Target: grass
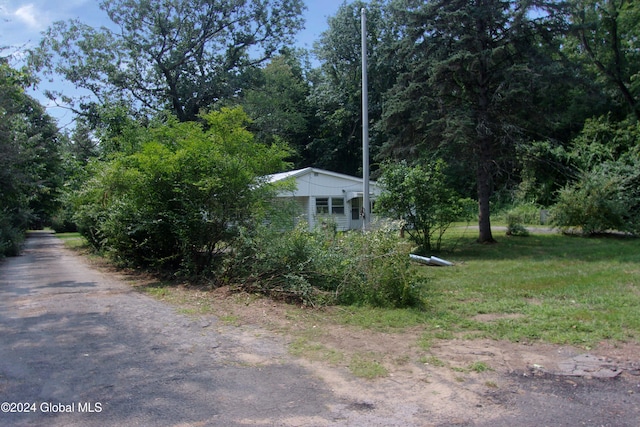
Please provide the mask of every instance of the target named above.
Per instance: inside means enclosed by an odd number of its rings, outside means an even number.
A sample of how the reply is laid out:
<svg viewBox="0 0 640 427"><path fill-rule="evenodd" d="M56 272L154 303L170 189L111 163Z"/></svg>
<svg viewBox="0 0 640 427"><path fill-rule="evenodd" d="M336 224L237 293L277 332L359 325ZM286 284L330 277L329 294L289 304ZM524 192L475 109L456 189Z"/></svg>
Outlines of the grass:
<svg viewBox="0 0 640 427"><path fill-rule="evenodd" d="M370 355L356 355L351 358L348 367L352 374L357 377L369 379L373 379L382 377L386 377L388 373L387 369Z"/></svg>
<svg viewBox="0 0 640 427"><path fill-rule="evenodd" d="M493 370L485 363L483 362L474 362L467 367L467 370L473 372L480 373Z"/></svg>
<svg viewBox="0 0 640 427"><path fill-rule="evenodd" d="M456 263L453 267L430 267L414 265L421 278L425 306L421 309L385 309L365 307L337 307L322 313L332 322L378 332L401 332L410 327L418 327L423 331L419 346L425 351L437 340L457 338L486 338L519 342L542 342L577 345L587 349L604 340L640 342L640 239L613 237L586 238L533 232L527 237L508 237L498 232L493 235L500 242L491 246L474 243L478 232L463 228L452 228L445 236L444 247L455 247L452 251L436 255ZM312 353L321 358L335 359L335 355L327 355L324 349L314 347L310 338L308 345L298 351ZM146 291L166 300L170 299L171 287L160 286ZM78 235L57 235L67 242L82 242Z"/></svg>
<svg viewBox="0 0 640 427"><path fill-rule="evenodd" d="M571 237L558 234L543 234L526 237L501 237L499 243L494 245L479 245L469 239L448 256L456 263L456 267L422 270L430 279L424 290L428 307L428 322L438 325L431 334L442 336L444 332L518 341L538 340L553 343L565 343L589 347L604 339L623 341L637 341L640 337L640 239L606 237L592 238Z"/></svg>
<svg viewBox="0 0 640 427"><path fill-rule="evenodd" d="M66 247L72 249L83 249L88 247L87 241L79 233L75 232L70 232L66 233L56 233L56 237L62 240L65 246Z"/></svg>
<svg viewBox="0 0 640 427"><path fill-rule="evenodd" d="M296 356L301 357L314 361L323 361L335 366L344 361L345 355L337 350L331 349L321 344L315 343L304 337L299 337L289 345L289 349L290 353Z"/></svg>
<svg viewBox="0 0 640 427"><path fill-rule="evenodd" d="M498 244L484 245L475 243L478 232L457 228L445 235L450 248L455 242L455 250L438 255L455 263L453 267L436 267L414 266L422 277L425 308L400 310L359 307L350 307L339 310L337 316L339 322L370 330L391 332L418 325L426 327L419 345L426 350L435 339L469 338L487 338L517 342L539 341L580 346L588 349L605 339L622 342L640 341L640 239L607 236L587 238L553 234L532 234L527 237L509 237L495 233Z"/></svg>

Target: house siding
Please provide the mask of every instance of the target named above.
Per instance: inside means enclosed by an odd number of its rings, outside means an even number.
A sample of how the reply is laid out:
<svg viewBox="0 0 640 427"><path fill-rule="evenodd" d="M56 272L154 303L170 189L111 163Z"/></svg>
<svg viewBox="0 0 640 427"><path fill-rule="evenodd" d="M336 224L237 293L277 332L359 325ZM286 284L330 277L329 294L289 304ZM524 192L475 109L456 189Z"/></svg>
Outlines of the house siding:
<svg viewBox="0 0 640 427"><path fill-rule="evenodd" d="M353 219L352 206L362 206L362 179L329 171L312 168L306 168L300 170L277 174L270 176L270 181L275 182L287 179L294 179L296 184L295 190L282 192L278 197L294 199L300 211L293 223L305 221L309 224L310 229L321 226L323 222L334 222L338 231L362 228L362 219ZM380 193L379 188L373 181L370 185L370 191L374 197ZM317 204L317 199L327 199L321 201L324 208L318 213ZM335 199L342 201L335 203L336 210L342 210L341 214L333 212Z"/></svg>

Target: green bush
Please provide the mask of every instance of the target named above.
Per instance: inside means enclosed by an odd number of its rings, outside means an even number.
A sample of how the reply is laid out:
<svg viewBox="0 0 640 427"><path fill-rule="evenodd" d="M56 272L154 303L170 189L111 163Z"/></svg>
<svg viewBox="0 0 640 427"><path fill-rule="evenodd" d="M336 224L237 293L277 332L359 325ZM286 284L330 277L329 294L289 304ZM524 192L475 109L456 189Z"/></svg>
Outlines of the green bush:
<svg viewBox="0 0 640 427"><path fill-rule="evenodd" d="M528 203L530 204L521 204L513 207L506 212L507 235L520 236L528 236L529 232L525 226L527 224L535 224L540 223L540 207L534 204Z"/></svg>
<svg viewBox="0 0 640 427"><path fill-rule="evenodd" d="M261 293L273 297L310 305L336 304L359 304L386 307L405 307L418 305L422 302L409 263L409 247L387 229L379 229L363 234L359 232L336 233L321 229L310 232L306 223L301 223L292 231L279 231L263 226L250 230L244 229L236 245L236 251L227 266L227 281L237 284L242 290Z"/></svg>
<svg viewBox="0 0 640 427"><path fill-rule="evenodd" d="M602 233L610 230L614 230L638 234L640 230L640 172L636 166L628 165L620 161L606 163L587 172L582 173L579 179L574 183L567 186L560 191L557 204L552 208L552 223L562 229L579 228L583 233L588 235Z"/></svg>
<svg viewBox="0 0 640 427"><path fill-rule="evenodd" d="M341 243L343 249L345 268L343 280L337 294L337 298L340 303L350 305L369 305L379 307L399 308L420 306L422 302L415 272L411 267L409 254L411 249L407 242L399 240L396 233L384 227L365 233L350 233Z"/></svg>
<svg viewBox="0 0 640 427"><path fill-rule="evenodd" d="M15 224L16 220L15 215L11 215L0 209L0 258L8 256L15 256L19 255L24 239L25 230Z"/></svg>
<svg viewBox="0 0 640 427"><path fill-rule="evenodd" d="M97 250L111 255L118 261L132 265L174 270L186 275L208 275L217 273L222 258L226 255L240 228L258 221L275 188L261 182L260 177L286 168L284 160L290 153L286 148L278 145L267 146L256 142L244 126L248 118L240 108L212 112L202 116L203 123L180 123L173 118L149 128L145 134L146 140L136 144L140 149L131 153L114 153L109 161L94 163L92 177L74 196L75 220L79 230Z"/></svg>
<svg viewBox="0 0 640 427"><path fill-rule="evenodd" d="M229 258L226 276L232 281L240 283L243 290L250 292L258 292L275 298L302 302L313 306L323 300L334 300L338 282L336 272L341 264L340 254L331 250L332 244L322 232L313 233L308 231L308 225L303 222L291 231L282 231L266 226L261 226L251 229L243 228L234 245L235 249L234 257Z"/></svg>
<svg viewBox="0 0 640 427"><path fill-rule="evenodd" d="M388 163L383 165L382 174L378 182L383 190L376 202L376 212L380 215L387 218L400 219L404 220L404 230L412 241L420 246L420 251L425 253L441 250L442 236L452 223L469 217L469 206L472 202L468 199L463 199L453 190L446 185L446 178L444 174L445 164L441 159L424 165L410 166L405 163Z"/></svg>
<svg viewBox="0 0 640 427"><path fill-rule="evenodd" d="M78 231L77 226L72 219L72 215L64 215L63 213L59 213L51 217L51 228L57 233L76 232Z"/></svg>
<svg viewBox="0 0 640 427"><path fill-rule="evenodd" d="M582 132L572 142L571 148L567 153L567 158L578 171L575 180L560 191L557 203L552 211L552 222L562 229L578 228L585 234L595 234L615 230L640 235L640 123L633 119L614 122L608 117L601 117L586 121Z"/></svg>

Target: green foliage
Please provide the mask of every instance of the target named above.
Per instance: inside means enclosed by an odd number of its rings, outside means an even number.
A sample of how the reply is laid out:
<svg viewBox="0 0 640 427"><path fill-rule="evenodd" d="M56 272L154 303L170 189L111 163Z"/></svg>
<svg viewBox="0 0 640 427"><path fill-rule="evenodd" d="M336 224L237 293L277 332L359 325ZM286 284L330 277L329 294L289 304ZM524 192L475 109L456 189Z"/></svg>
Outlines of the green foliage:
<svg viewBox="0 0 640 427"><path fill-rule="evenodd" d="M472 203L467 199L463 199L454 191L447 186L444 171L445 165L443 161L439 160L422 165L411 167L404 163L388 163L382 166L382 175L378 182L384 191L376 202L376 210L378 214L392 218L401 219L405 222L404 229L413 242L419 245L422 252L437 251L441 249L442 237L447 229L453 222L465 219L469 214L468 206Z"/></svg>
<svg viewBox="0 0 640 427"><path fill-rule="evenodd" d="M409 265L409 248L402 245L389 229L383 228L365 233L352 232L339 234L320 229L313 232L308 231L307 224L302 223L290 231L279 231L269 227L258 227L252 230L243 230L237 249L227 266L228 281L239 282L242 289L251 292L259 292L276 298L316 305L336 303L351 305L369 305L383 307L401 307L416 306L421 304L417 283Z"/></svg>
<svg viewBox="0 0 640 427"><path fill-rule="evenodd" d="M608 118L602 117L587 121L581 134L575 138L567 156L578 171L577 178L562 189L558 195L558 201L553 210L553 220L556 225L564 229L579 227L584 234L594 234L612 230L616 230L636 234L640 233L640 158L639 154L640 140L640 124L632 119L614 123Z"/></svg>
<svg viewBox="0 0 640 427"><path fill-rule="evenodd" d="M25 89L33 82L29 74L11 67L5 58L0 57L0 257L7 255L18 255L24 232L28 227L38 228L48 223L52 212L56 206L56 196L61 183L59 177L60 158L58 152L58 134L55 124L38 102L26 94Z"/></svg>
<svg viewBox="0 0 640 427"><path fill-rule="evenodd" d="M606 86L610 88L609 96L616 99L623 116L629 114L640 120L640 108L638 103L640 95L640 53L637 46L637 42L640 32L638 25L640 18L640 8L637 3L632 0L609 1L605 0L575 0L571 18L574 24L573 33L581 48L573 50L573 54L578 55L578 59L586 63Z"/></svg>
<svg viewBox="0 0 640 427"><path fill-rule="evenodd" d="M528 144L522 144L517 147L518 155L518 162L521 166L520 181L515 191L511 193L511 198L509 202L518 205L538 204L542 206L549 206L555 203L556 192L566 183L571 170L564 147L557 141L546 140L544 141L534 141Z"/></svg>
<svg viewBox="0 0 640 427"><path fill-rule="evenodd" d="M340 266L340 255L330 249L330 243L322 233L309 233L307 224L303 222L291 231L283 231L267 226L260 226L253 229L243 229L237 242L236 252L229 262L227 273L231 280L240 282L243 290L254 292L259 292L275 298L303 302L312 306L324 300L332 300L340 280L336 274L336 268Z"/></svg>
<svg viewBox="0 0 640 427"><path fill-rule="evenodd" d="M362 132L361 67L361 10L366 7L367 15L367 61L369 65L369 74L376 77L369 79L369 118L372 123L377 123L383 108L383 96L395 79L394 67L397 63L395 58L384 57L383 46L391 44L395 36L392 32L393 23L386 12L386 0L365 1L344 2L334 15L328 19L328 29L322 33L314 47L314 53L321 65L312 77L313 82L310 99L317 116L317 129L306 149L309 164L319 167L353 175L358 173L361 163ZM373 158L385 139L384 133L371 128L370 145Z"/></svg>
<svg viewBox="0 0 640 427"><path fill-rule="evenodd" d="M368 305L376 307L403 308L408 307L420 307L422 303L420 292L420 285L414 272L411 268L409 255L410 249L404 241L398 241L396 233L397 227L393 226L389 227L382 226L373 231L365 233L351 233L338 243L344 258L342 262L345 268L343 272L343 281L338 289L338 301L343 304L356 305Z"/></svg>
<svg viewBox="0 0 640 427"><path fill-rule="evenodd" d="M583 173L576 182L567 186L560 191L557 204L552 209L552 220L555 225L563 229L577 227L581 229L582 233L589 235L614 230L636 234L640 233L640 164L628 165L621 162L610 162Z"/></svg>
<svg viewBox="0 0 640 427"><path fill-rule="evenodd" d="M237 235L240 227L253 222L263 214L266 201L274 189L260 183L259 177L282 169L286 166L283 160L289 153L287 149L278 145L269 146L257 143L244 127L247 118L240 108L212 112L202 116L205 125L194 123L180 123L170 118L166 124L150 127L138 153L118 155L108 162L93 162L89 167L94 169L92 177L75 196L76 221L81 232L94 247L111 254L117 259L130 264L166 268L178 268L188 274L205 273L215 268L215 260L223 256Z"/></svg>
<svg viewBox="0 0 640 427"><path fill-rule="evenodd" d="M618 160L623 157L637 158L640 148L640 122L632 118L619 121L613 121L609 115L586 120L581 132L571 141L571 145L566 155L573 166L581 171L586 171L597 167L604 163Z"/></svg>
<svg viewBox="0 0 640 427"><path fill-rule="evenodd" d="M24 240L24 230L26 222L26 218L19 218L15 213L4 210L0 210L0 258L7 256L16 256L20 253L21 246Z"/></svg>
<svg viewBox="0 0 640 427"><path fill-rule="evenodd" d="M303 70L297 58L283 55L273 58L260 72L260 84L246 91L241 103L248 115L252 118L251 129L255 131L255 135L258 140L271 143L276 138L280 138L292 147L298 145L303 152L310 133L308 128L312 113L307 100L309 95L309 87L304 78Z"/></svg>
<svg viewBox="0 0 640 427"><path fill-rule="evenodd" d="M555 2L548 1L525 4L513 1L493 0L487 1L440 0L436 1L404 1L394 3L393 15L402 36L394 45L389 55L399 56L403 63L395 85L387 94L387 108L383 115L383 126L388 129L388 151L405 151L415 157L428 149L452 164L462 165L459 169L470 180L475 180L479 212L479 241L492 242L490 222L490 199L497 181L514 170L515 147L529 140L549 124L545 117L538 116L536 104L543 99L544 82L542 76L550 77L552 71L550 53L542 49L558 30L558 9ZM530 14L541 16L531 21Z"/></svg>
<svg viewBox="0 0 640 427"><path fill-rule="evenodd" d="M181 121L196 120L201 110L210 108L218 100L231 99L248 86L255 66L269 58L280 48L290 43L295 32L302 27L301 14L304 6L300 0L254 1L169 0L158 2L127 0L102 0L99 5L113 23L109 27L93 28L76 20L54 23L45 33L39 48L32 53L30 60L37 69L61 75L78 87L88 90L99 104L134 105L137 101L144 111L162 111L168 108ZM53 95L65 100L84 114L92 104L86 100L70 99L59 93Z"/></svg>
<svg viewBox="0 0 640 427"><path fill-rule="evenodd" d="M541 207L532 203L524 204L518 204L507 211L505 215L506 216L507 230L506 234L514 236L528 236L529 232L525 226L528 224L539 224L541 221Z"/></svg>

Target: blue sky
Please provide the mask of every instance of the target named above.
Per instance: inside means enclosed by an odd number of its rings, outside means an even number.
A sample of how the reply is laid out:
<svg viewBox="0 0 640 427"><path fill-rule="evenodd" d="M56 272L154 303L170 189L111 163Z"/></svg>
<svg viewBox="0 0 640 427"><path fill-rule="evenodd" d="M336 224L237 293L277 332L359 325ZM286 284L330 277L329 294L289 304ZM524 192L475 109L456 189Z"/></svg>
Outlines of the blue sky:
<svg viewBox="0 0 640 427"><path fill-rule="evenodd" d="M103 11L98 7L99 0L0 0L0 46L10 48L0 53L4 56L15 53L35 45L40 41L41 33L54 22L62 20L77 19L89 25L98 27L109 23L108 19ZM327 18L334 15L344 0L305 0L307 9L304 13L305 23L305 30L301 31L298 36L297 45L308 49L312 48L313 44L327 28ZM69 117L57 108L49 105L48 113L60 120L60 125L64 126L65 117L68 122ZM47 102L41 94L37 92L33 94L44 106ZM46 86L41 83L41 90Z"/></svg>
<svg viewBox="0 0 640 427"><path fill-rule="evenodd" d="M40 38L40 33L55 21L71 19L76 18L89 25L98 26L109 21L104 12L99 9L97 0L0 0L0 46L21 46L31 43L36 44ZM333 16L344 0L305 0L307 8L304 14L307 28L299 34L298 45L310 48L314 42L327 27L327 17Z"/></svg>

